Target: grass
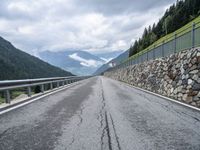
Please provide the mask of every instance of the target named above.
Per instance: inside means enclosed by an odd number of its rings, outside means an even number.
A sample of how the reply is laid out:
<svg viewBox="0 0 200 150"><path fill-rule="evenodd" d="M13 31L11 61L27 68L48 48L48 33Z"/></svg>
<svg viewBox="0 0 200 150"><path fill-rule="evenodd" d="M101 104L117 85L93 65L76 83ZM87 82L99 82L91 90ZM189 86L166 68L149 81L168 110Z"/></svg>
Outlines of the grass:
<svg viewBox="0 0 200 150"><path fill-rule="evenodd" d="M5 99L1 97L0 98L0 104L4 103L5 101Z"/></svg>
<svg viewBox="0 0 200 150"><path fill-rule="evenodd" d="M134 55L130 57L122 63L125 63L129 61L130 60L132 60L149 51L150 51L155 48L163 44L163 42L166 43L174 39L175 35L176 35L177 38L187 33L192 31L193 25L194 22L195 24L195 29L200 27L200 16L198 17L187 24L181 28L172 33L169 34L161 38L145 49Z"/></svg>
<svg viewBox="0 0 200 150"><path fill-rule="evenodd" d="M12 91L11 97L13 98L11 99L14 99L19 96L23 94L25 94L25 92L23 91Z"/></svg>

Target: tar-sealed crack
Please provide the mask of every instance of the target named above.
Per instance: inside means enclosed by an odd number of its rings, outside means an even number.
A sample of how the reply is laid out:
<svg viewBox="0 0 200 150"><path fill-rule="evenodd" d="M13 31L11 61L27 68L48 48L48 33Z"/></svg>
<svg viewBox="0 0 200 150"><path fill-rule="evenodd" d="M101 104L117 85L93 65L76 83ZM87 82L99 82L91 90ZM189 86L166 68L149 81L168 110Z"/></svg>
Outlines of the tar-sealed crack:
<svg viewBox="0 0 200 150"><path fill-rule="evenodd" d="M78 127L82 124L83 120L82 116L83 110L85 108L81 107L80 112L79 114L78 112L78 116L80 120L78 124L77 125Z"/></svg>
<svg viewBox="0 0 200 150"><path fill-rule="evenodd" d="M121 148L118 135L117 134L114 122L112 117L110 113L110 117L112 124L112 125L114 132L117 144L119 150L121 150Z"/></svg>
<svg viewBox="0 0 200 150"><path fill-rule="evenodd" d="M118 135L117 134L114 122L112 116L106 109L106 102L105 100L103 88L102 81L101 82L102 87L101 89L102 105L102 107L100 111L100 120L101 128L103 128L101 138L101 150L104 150L105 139L104 141L105 137L107 141L106 145L107 144L108 144L108 148L109 150L113 150L112 140L116 140L117 146L119 150L121 150L121 148ZM111 129L109 126L109 120L112 120L110 121L111 123L111 127L113 128L114 134L115 139L112 139L111 133L110 129Z"/></svg>
<svg viewBox="0 0 200 150"><path fill-rule="evenodd" d="M7 129L1 133L0 134L0 139L11 129L9 128Z"/></svg>
<svg viewBox="0 0 200 150"><path fill-rule="evenodd" d="M84 108L82 107L81 106L80 110L77 115L79 118L79 122L77 124L78 129L81 125L83 121L82 115L83 113ZM72 139L68 146L69 147L70 147L74 144L75 140L75 134L73 134Z"/></svg>

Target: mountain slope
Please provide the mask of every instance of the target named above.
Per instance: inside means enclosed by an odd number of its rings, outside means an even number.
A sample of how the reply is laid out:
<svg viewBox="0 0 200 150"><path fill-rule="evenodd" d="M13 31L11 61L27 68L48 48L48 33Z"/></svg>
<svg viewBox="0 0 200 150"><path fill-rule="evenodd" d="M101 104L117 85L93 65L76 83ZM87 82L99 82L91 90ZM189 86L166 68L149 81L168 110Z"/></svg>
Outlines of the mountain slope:
<svg viewBox="0 0 200 150"><path fill-rule="evenodd" d="M96 56L84 51L63 51L57 52L45 51L40 53L39 52L39 57L43 60L49 63L59 67L65 70L68 70L73 73L79 75L89 75L94 73L97 69L98 68L105 63L107 62L97 56Z"/></svg>
<svg viewBox="0 0 200 150"><path fill-rule="evenodd" d="M116 64L116 65L120 64L120 63L128 58L129 54L129 50L126 51L117 57L113 59L107 63L103 65L98 69L95 71L94 75L98 75L102 73L111 67L110 65L112 62Z"/></svg>
<svg viewBox="0 0 200 150"><path fill-rule="evenodd" d="M20 50L16 49L12 44L1 37L0 38L0 80L20 79L35 78L53 77L60 76L70 76L73 75L69 72L62 70L43 61Z"/></svg>

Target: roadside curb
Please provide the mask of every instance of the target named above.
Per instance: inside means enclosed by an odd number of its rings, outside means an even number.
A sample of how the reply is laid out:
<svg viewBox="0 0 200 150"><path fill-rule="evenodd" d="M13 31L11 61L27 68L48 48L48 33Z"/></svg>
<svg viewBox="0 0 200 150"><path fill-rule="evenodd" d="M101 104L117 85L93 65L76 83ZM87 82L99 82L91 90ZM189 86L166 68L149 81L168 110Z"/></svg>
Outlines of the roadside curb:
<svg viewBox="0 0 200 150"><path fill-rule="evenodd" d="M169 101L183 106L189 108L200 112L200 108L195 107L191 105L184 103L174 99L161 95L147 90L137 87L121 81L115 80L116 81L117 81L124 84L125 85L130 86L128 87L134 88L138 90L142 91L155 96L162 98ZM107 78L110 79L112 78ZM112 80L114 80L113 78Z"/></svg>

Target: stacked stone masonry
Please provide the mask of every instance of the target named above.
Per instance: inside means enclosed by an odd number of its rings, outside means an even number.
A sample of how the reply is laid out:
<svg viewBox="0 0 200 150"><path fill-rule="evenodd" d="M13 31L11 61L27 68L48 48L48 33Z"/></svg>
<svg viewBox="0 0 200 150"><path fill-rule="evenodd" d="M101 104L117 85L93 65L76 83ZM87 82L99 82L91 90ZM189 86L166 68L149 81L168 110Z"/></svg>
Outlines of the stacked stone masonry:
<svg viewBox="0 0 200 150"><path fill-rule="evenodd" d="M108 71L103 74L106 76L112 78L116 80L122 81L141 88L160 94L174 99L200 108L200 48L196 48L194 49L186 50L175 54L168 57L153 60L139 64L130 66L112 71Z"/></svg>

